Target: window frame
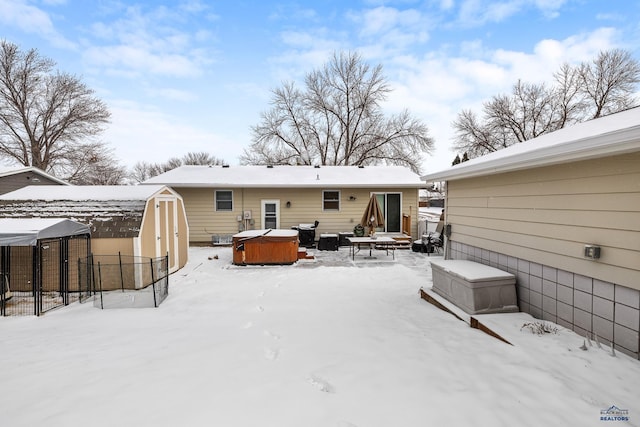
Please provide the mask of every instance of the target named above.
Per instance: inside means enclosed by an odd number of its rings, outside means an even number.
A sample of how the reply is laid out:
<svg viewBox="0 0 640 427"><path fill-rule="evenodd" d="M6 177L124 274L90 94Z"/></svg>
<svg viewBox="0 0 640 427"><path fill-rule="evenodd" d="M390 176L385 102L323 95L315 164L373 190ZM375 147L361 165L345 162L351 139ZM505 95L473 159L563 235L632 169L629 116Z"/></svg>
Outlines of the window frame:
<svg viewBox="0 0 640 427"><path fill-rule="evenodd" d="M214 207L216 212L233 212L233 204L234 206L233 199L234 199L233 194L233 190L218 189L220 190L215 190L214 195ZM219 200L219 193L229 193L231 197L230 196L230 200ZM230 208L228 209L224 209L220 208L219 203L221 202L230 203Z"/></svg>
<svg viewBox="0 0 640 427"><path fill-rule="evenodd" d="M325 211L338 212L341 210L341 190L322 190L322 211L325 212ZM337 193L337 199L327 199L326 196L327 193ZM327 203L337 203L337 208L327 208Z"/></svg>

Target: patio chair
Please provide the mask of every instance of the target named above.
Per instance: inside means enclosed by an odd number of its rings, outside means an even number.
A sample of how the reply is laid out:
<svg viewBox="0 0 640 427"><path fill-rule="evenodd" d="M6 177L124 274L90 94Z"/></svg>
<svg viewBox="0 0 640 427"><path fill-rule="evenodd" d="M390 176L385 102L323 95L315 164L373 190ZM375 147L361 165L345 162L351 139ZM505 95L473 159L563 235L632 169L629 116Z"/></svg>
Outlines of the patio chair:
<svg viewBox="0 0 640 427"><path fill-rule="evenodd" d="M423 248L428 255L435 252L439 253L443 248L443 237L441 233L437 232L429 232L431 233L422 236L423 244Z"/></svg>

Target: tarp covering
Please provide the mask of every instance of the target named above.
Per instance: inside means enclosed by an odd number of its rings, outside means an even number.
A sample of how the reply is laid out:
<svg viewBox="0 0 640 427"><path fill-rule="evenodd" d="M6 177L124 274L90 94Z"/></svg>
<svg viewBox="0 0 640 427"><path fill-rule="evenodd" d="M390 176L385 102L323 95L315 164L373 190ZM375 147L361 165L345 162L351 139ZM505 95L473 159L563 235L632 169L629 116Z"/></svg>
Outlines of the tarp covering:
<svg viewBox="0 0 640 427"><path fill-rule="evenodd" d="M76 236L90 234L90 230L87 225L66 219L55 219L51 218L43 219L35 218L23 219L5 218L0 220L0 246L35 246L38 240L62 237Z"/></svg>

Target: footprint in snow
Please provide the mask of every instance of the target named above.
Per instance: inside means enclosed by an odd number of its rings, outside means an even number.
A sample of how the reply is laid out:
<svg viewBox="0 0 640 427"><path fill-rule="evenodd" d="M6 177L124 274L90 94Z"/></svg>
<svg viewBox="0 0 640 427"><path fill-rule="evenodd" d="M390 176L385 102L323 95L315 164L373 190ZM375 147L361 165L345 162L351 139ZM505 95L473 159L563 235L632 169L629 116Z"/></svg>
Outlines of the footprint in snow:
<svg viewBox="0 0 640 427"><path fill-rule="evenodd" d="M265 292L263 291L259 293L258 296L259 297L263 297L265 296Z"/></svg>
<svg viewBox="0 0 640 427"><path fill-rule="evenodd" d="M277 359L279 355L279 350L276 349L266 348L264 350L264 357L268 360L273 361L277 360Z"/></svg>
<svg viewBox="0 0 640 427"><path fill-rule="evenodd" d="M268 330L265 330L264 333L264 335L272 338L276 340L280 340L281 337L279 335L275 334L272 332Z"/></svg>
<svg viewBox="0 0 640 427"><path fill-rule="evenodd" d="M257 307L256 305L256 310L259 312L264 312L264 307L263 307L259 305Z"/></svg>
<svg viewBox="0 0 640 427"><path fill-rule="evenodd" d="M331 384L327 381L319 377L313 375L308 378L307 379L308 382L315 387L320 391L327 393L335 393L335 390L332 384Z"/></svg>
<svg viewBox="0 0 640 427"><path fill-rule="evenodd" d="M243 329L248 329L252 327L253 325L254 324L250 321L246 323L243 327Z"/></svg>

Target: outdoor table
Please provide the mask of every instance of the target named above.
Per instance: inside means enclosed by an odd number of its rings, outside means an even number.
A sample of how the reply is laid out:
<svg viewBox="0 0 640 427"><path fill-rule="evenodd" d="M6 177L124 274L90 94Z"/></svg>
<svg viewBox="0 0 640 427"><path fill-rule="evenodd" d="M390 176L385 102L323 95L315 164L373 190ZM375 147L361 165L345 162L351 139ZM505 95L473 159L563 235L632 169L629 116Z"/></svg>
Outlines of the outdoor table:
<svg viewBox="0 0 640 427"><path fill-rule="evenodd" d="M385 236L380 236L378 237L347 237L347 239L350 243L350 249L352 260L355 260L355 253L360 251L360 244L369 244L369 257L371 257L372 245L376 245L383 246L386 251L387 255L391 249L393 258L395 261L395 244L397 243L393 238Z"/></svg>

